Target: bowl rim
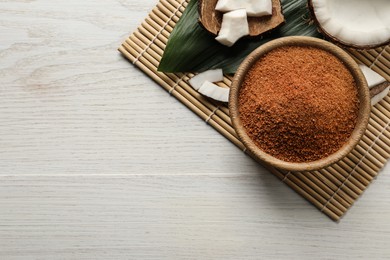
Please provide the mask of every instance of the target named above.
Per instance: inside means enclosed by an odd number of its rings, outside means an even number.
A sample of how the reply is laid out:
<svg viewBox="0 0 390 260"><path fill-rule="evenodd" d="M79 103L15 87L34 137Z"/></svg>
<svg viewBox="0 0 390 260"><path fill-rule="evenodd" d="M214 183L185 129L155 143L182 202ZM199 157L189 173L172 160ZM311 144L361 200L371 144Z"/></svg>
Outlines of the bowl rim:
<svg viewBox="0 0 390 260"><path fill-rule="evenodd" d="M229 99L229 110L231 117L233 127L245 147L254 158L259 161L280 169L293 172L300 171L311 171L324 168L340 160L349 154L359 142L365 132L368 124L371 107L369 89L365 78L361 70L358 65L351 56L339 47L327 41L312 37L304 36L289 36L273 40L259 47L249 54L240 65L234 76L230 90ZM241 84L246 74L255 62L265 54L276 48L284 47L285 46L305 46L318 48L329 52L341 60L353 76L358 90L358 97L360 101L358 119L355 127L348 141L336 152L324 158L315 161L298 163L283 161L265 152L258 147L247 134L241 123L238 107L238 100Z"/></svg>

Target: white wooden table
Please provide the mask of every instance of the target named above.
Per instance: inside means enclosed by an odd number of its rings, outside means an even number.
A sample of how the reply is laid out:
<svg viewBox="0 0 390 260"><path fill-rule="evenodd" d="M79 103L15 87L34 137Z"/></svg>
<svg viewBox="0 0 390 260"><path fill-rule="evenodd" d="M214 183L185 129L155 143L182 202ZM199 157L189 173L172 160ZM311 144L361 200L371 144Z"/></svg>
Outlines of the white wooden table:
<svg viewBox="0 0 390 260"><path fill-rule="evenodd" d="M340 223L334 223L324 215L253 161L120 56L116 49L124 38L134 31L157 0L107 0L103 1L87 0L20 0L16 1L0 0L0 259L282 259L336 259L390 259L390 165L386 168Z"/></svg>

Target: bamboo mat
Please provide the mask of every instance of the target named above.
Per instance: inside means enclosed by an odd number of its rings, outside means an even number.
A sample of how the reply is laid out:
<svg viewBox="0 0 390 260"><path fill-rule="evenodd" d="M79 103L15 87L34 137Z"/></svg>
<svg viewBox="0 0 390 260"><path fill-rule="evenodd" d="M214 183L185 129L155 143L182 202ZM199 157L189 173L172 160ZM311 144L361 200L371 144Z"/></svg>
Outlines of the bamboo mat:
<svg viewBox="0 0 390 260"><path fill-rule="evenodd" d="M343 160L322 170L310 172L286 172L266 166L274 175L310 202L333 220L337 221L341 218L375 178L390 156L390 96L387 97L373 108L367 131L357 147ZM120 46L119 50L123 55L166 90L171 95L175 97L211 126L245 152L245 149L232 127L227 106L210 100L204 97L190 87L187 81L194 75L189 73L168 74L156 72L170 33L187 5L188 0L161 0L135 32ZM390 45L384 48L380 48L364 51L347 50L357 60L367 65L390 81ZM231 79L226 77L220 85L230 86Z"/></svg>

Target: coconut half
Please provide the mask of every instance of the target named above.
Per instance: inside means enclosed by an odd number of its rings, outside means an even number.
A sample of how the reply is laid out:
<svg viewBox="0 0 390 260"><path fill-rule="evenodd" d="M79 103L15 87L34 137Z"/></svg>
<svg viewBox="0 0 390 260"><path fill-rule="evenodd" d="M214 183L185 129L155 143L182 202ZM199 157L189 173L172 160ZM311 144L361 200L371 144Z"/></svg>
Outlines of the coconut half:
<svg viewBox="0 0 390 260"><path fill-rule="evenodd" d="M390 42L390 0L309 0L309 7L315 20L317 23L320 31L334 41L339 43L347 47L351 47L361 49L373 48L385 45Z"/></svg>
<svg viewBox="0 0 390 260"><path fill-rule="evenodd" d="M284 17L282 12L282 8L280 0L272 0L272 15L263 16L259 17L248 17L249 31L249 36L257 36L273 29L279 26L284 23ZM223 13L219 11L215 10L218 0L199 0L199 21L202 26L209 32L214 35L217 35L221 28L222 20ZM242 1L240 0L234 0L237 1Z"/></svg>

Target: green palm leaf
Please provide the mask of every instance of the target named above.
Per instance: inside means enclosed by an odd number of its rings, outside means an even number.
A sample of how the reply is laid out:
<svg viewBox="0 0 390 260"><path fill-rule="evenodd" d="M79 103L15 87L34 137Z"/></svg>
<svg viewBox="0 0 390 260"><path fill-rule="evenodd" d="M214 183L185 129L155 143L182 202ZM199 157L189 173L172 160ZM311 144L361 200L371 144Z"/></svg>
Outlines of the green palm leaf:
<svg viewBox="0 0 390 260"><path fill-rule="evenodd" d="M259 46L273 39L286 36L299 35L318 37L320 36L315 25L308 22L309 16L306 0L281 0L286 23L277 29L263 37L241 39L232 47L226 47L218 43L213 36L201 27L198 22L198 0L191 0L171 34L166 47L161 61L158 70L164 72L199 72L215 68L222 68L226 74L234 73L241 62L247 55Z"/></svg>

